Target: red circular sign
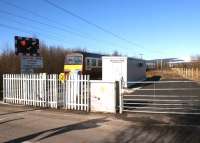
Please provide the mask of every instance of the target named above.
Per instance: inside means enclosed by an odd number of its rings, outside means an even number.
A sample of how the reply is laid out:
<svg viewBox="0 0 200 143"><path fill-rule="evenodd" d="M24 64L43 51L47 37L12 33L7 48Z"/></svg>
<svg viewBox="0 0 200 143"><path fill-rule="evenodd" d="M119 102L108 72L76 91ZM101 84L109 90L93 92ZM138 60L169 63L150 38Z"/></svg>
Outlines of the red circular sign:
<svg viewBox="0 0 200 143"><path fill-rule="evenodd" d="M26 42L27 41L23 40L21 41L20 42L21 47L22 46L26 46Z"/></svg>

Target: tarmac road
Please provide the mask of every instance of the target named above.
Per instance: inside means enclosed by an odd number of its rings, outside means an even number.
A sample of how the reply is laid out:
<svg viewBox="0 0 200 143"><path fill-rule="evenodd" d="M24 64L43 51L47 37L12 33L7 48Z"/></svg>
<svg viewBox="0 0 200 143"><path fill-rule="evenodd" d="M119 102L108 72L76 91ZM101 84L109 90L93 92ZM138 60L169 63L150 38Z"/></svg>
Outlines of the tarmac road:
<svg viewBox="0 0 200 143"><path fill-rule="evenodd" d="M192 116L194 117L178 115L174 116L170 115L150 114L126 114L118 115L106 114L84 113L76 113L63 111L53 110L47 110L41 109L29 108L22 106L17 106L0 104L0 142L17 143L31 143L35 142L40 143L56 143L54 142L63 143L125 143L200 143L200 116Z"/></svg>

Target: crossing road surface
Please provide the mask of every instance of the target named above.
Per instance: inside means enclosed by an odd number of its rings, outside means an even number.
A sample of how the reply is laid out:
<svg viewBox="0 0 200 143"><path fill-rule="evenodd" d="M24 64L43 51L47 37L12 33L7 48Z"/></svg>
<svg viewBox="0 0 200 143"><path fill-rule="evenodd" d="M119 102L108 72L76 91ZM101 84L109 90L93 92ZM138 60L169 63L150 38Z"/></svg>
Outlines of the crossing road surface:
<svg viewBox="0 0 200 143"><path fill-rule="evenodd" d="M166 143L200 143L200 116L187 116L181 115L171 116L167 115L136 114L126 114L120 115L85 113L75 113L63 111L53 110L45 110L30 108L19 106L0 104L0 142L17 143L34 143L32 142L41 143L53 143L57 142L62 143L122 143Z"/></svg>

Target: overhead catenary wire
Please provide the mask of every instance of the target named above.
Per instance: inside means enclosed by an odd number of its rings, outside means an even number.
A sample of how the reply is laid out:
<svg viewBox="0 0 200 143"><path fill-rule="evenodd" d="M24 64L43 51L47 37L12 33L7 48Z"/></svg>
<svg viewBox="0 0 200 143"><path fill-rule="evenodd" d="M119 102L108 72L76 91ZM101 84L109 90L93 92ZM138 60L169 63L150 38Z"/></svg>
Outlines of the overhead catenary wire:
<svg viewBox="0 0 200 143"><path fill-rule="evenodd" d="M60 39L61 37L63 41L65 41L65 38L62 38L62 37L61 35L59 38L58 34L53 32L49 30L44 30L43 28L35 26L36 25L33 26L32 24L31 26L29 25L28 27L35 30L36 29L40 31L40 32L44 32L47 33L47 34L52 36L58 39ZM20 25L23 25L23 31L24 29L24 25L26 25L26 24L20 21L19 21L12 19L13 20L9 20L9 21L13 22ZM32 33L37 33L37 31L32 31ZM4 19L8 21L8 20L9 19L5 18L2 18ZM68 40L67 43L69 43Z"/></svg>
<svg viewBox="0 0 200 143"><path fill-rule="evenodd" d="M100 30L114 37L131 45L135 47L137 47L143 50L147 50L151 52L158 53L164 54L162 53L164 52L160 52L152 50L144 49L146 48L142 45L135 42L129 40L109 30L91 21L90 21L87 19L67 9L62 7L55 3L49 0L43 0L43 1L56 8L66 13L67 14L72 16L94 27L95 27Z"/></svg>
<svg viewBox="0 0 200 143"><path fill-rule="evenodd" d="M97 42L99 41L95 38L92 38L80 32L75 31L77 32L71 31L74 30L71 26L66 25L64 25L70 29L70 30L67 29L62 26L58 25L58 23L49 17L44 16L28 9L19 6L9 2L5 0L1 0L0 2L4 2L3 3L11 6L22 10L36 16L48 21L56 24L56 26L45 22L43 22L33 19L22 16L17 15L10 12L8 12L0 10L0 13L2 13L13 16L27 20L33 22L38 23L42 25L45 25L52 28L59 30L63 32L64 31L68 33L70 33L76 36L86 39L92 40ZM114 33L113 32L106 29L100 26L99 25L92 22L64 8L59 6L60 9L61 8L67 11L73 16L80 19L81 18L82 18L81 20L91 25L91 24L95 24L92 26L94 26L99 29L99 28L103 31L109 34L130 44L135 44L134 46L138 47L143 48L144 51L144 46L141 45L128 40L122 37L121 36ZM105 41L103 42L110 45L115 48L117 47L123 49L125 49L119 46L118 45L118 44ZM57 6L56 4L48 0L43 0L46 1L47 1ZM135 49L134 50L135 52Z"/></svg>
<svg viewBox="0 0 200 143"><path fill-rule="evenodd" d="M81 38L88 39L87 37L83 36L78 34L78 35L74 33L71 33L71 32L59 27L60 26L55 26L47 23L41 22L37 20L26 17L11 13L12 12L8 12L6 11L0 10L0 13L3 14L8 15L19 18L25 20L32 22L37 23L41 25L47 26L54 29L59 30L63 32L64 31L72 34L77 36ZM114 44L107 42L106 43L114 47L116 47ZM99 40L93 39L91 40L97 41Z"/></svg>
<svg viewBox="0 0 200 143"><path fill-rule="evenodd" d="M32 11L29 9L27 9L23 7L17 5L5 0L1 0L0 2L2 3L10 6L21 10L27 13L29 13L42 19L46 19L45 20L53 23L57 25L58 23L58 21L56 21L48 17L42 15L36 12ZM73 32L75 32L70 30L76 30L74 28L68 25L64 24L62 27L66 28L67 27L69 31ZM77 32L79 34L83 34L81 32Z"/></svg>
<svg viewBox="0 0 200 143"><path fill-rule="evenodd" d="M55 36L54 38L51 36L48 35L50 34L46 35L38 32L22 29L14 26L12 26L5 24L0 23L0 27L8 29L10 29L22 32L28 34L32 35L37 34L41 35L42 36L48 37L53 40L56 41L62 41L58 39L57 38L55 39L54 40Z"/></svg>
<svg viewBox="0 0 200 143"><path fill-rule="evenodd" d="M71 11L56 4L48 0L45 0L43 1L58 9L78 19L92 26L93 26L102 31L115 37L116 38L126 42L132 45L138 47L143 48L145 47L141 45L126 39L126 38L123 37L107 29L106 29L99 25L86 19L87 18L83 18L83 17L76 14Z"/></svg>
<svg viewBox="0 0 200 143"><path fill-rule="evenodd" d="M19 15L6 11L0 10L0 13L8 15L15 17L20 18L24 20L30 21L36 23L47 26L54 29L67 32L74 35L81 37L84 37L82 35L78 34L74 34L74 32L72 32L63 28L62 28L58 26L52 25L45 22L43 22L33 19L23 16Z"/></svg>
<svg viewBox="0 0 200 143"><path fill-rule="evenodd" d="M37 35L44 36L42 37L47 37L52 40L56 42L60 41L61 43L64 42L67 44L70 44L71 46L72 47L76 47L77 49L79 45L75 45L71 43L64 38L61 38L59 37L55 34L51 32L51 33L44 34L40 32L37 32L20 28L19 28L15 26L11 26L6 24L1 24L0 22L0 27L1 27L14 30L22 32L28 34L32 36L36 34ZM24 25L24 23L14 20L11 20L18 24ZM32 25L31 27L35 29ZM39 31L43 31L45 30L41 30Z"/></svg>
<svg viewBox="0 0 200 143"><path fill-rule="evenodd" d="M27 9L23 7L17 5L5 0L1 0L0 2L10 6L21 10L25 12L29 13L33 15L41 18L57 25L58 25L58 21L56 21L48 17L42 15L30 10L31 9ZM61 27L67 27L69 30L70 28L70 30L72 33L73 31L75 35L76 33L81 34L81 38L82 38L95 41L97 42L102 41L102 42L112 46L115 47L113 46L117 47L115 46L120 47L117 44L110 42L96 39L96 38L89 36L88 37L88 33L82 32L78 32L76 31L75 33L74 30L76 30L76 29L68 25L65 24ZM59 28L60 26L61 28L60 24L59 23ZM80 35L79 36L80 38ZM83 36L85 37L82 37Z"/></svg>

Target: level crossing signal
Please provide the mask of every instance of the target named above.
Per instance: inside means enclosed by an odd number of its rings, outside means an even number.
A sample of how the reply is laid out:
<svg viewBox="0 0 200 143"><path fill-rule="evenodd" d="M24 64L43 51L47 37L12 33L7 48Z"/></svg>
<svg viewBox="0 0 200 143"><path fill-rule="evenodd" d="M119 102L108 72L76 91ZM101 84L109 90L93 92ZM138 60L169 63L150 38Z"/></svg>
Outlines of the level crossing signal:
<svg viewBox="0 0 200 143"><path fill-rule="evenodd" d="M33 55L39 55L38 51L39 47L39 39L35 38L31 38L25 37L15 36L15 52L17 56L20 52L21 53L24 55L28 55L26 54Z"/></svg>

